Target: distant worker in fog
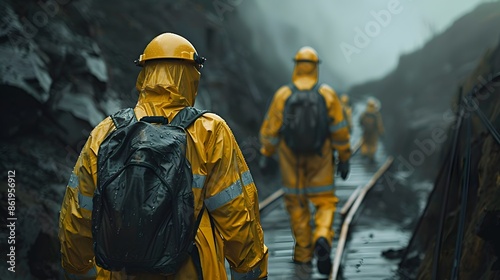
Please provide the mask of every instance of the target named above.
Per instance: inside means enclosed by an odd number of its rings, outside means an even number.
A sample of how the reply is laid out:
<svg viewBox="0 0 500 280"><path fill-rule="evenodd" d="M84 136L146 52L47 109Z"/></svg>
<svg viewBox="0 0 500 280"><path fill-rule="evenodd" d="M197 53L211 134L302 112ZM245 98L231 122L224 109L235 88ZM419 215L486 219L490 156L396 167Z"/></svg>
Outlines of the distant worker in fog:
<svg viewBox="0 0 500 280"><path fill-rule="evenodd" d="M289 214L295 243L293 260L297 263L310 263L315 255L319 272L327 275L331 269L330 255L334 232L332 228L337 199L334 193L334 180L335 154L338 153L338 161L337 171L345 181L349 172L349 160L351 155L348 126L343 114L341 104L334 90L328 85L318 83L318 68L319 60L316 51L310 47L303 47L296 53L294 70L292 76L292 83L279 88L275 94L260 130L261 152L262 156L259 163L260 168L265 171L271 156L278 150L283 187L285 192L284 201ZM315 229L311 229L310 201L317 210L314 219Z"/></svg>
<svg viewBox="0 0 500 280"><path fill-rule="evenodd" d="M344 117L347 121L349 128L349 132L352 133L353 124L352 121L352 108L350 103L349 96L346 94L342 94L340 98L344 114Z"/></svg>
<svg viewBox="0 0 500 280"><path fill-rule="evenodd" d="M359 119L359 123L363 131L361 151L361 154L366 157L373 162L374 160L374 156L376 152L378 144L378 139L384 132L384 128L381 115L379 111L380 106L377 100L373 98L369 98L367 102L366 109L362 114Z"/></svg>
<svg viewBox="0 0 500 280"><path fill-rule="evenodd" d="M194 108L204 58L199 56L192 44L181 36L171 33L163 33L154 38L147 46L136 62L142 68L137 79L138 101L135 108L124 109L103 120L91 133L79 156L70 178L60 212L59 229L62 265L66 279L133 279L137 280L212 279L227 279L225 260L231 265L231 279L267 279L267 251L260 222L257 192L252 176L235 139L226 122L218 115Z"/></svg>

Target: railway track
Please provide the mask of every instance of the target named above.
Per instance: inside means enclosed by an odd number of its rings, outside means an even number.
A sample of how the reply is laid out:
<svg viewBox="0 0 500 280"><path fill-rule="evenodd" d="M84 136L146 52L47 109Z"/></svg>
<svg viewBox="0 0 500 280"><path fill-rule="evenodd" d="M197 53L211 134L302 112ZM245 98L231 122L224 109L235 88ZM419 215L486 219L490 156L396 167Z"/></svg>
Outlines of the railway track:
<svg viewBox="0 0 500 280"><path fill-rule="evenodd" d="M387 155L381 143L375 157L375 162L369 162L357 153L361 143L358 141L353 147L353 156L350 161L351 169L349 178L345 181L337 177L335 181L336 187L335 193L339 199L333 225L335 233L331 254L333 268L330 276L322 275L317 272L315 260L309 265L292 263L294 241L290 226L288 213L286 212L282 197L284 194L283 190L279 190L260 202L261 221L264 232L265 242L269 249L269 260L268 271L269 279L291 279L295 280L310 279L393 279L398 266L398 260L387 259L382 256L382 252L391 249L404 247L409 239L411 232L402 232L399 226L380 225L374 228L373 221L359 218L363 216L363 211L370 211L363 207L363 199L369 195L369 191L389 168L392 164L393 158ZM360 130L355 124L353 139L361 139ZM362 108L356 108L358 112Z"/></svg>
<svg viewBox="0 0 500 280"><path fill-rule="evenodd" d="M294 241L290 227L288 215L281 198L283 191L278 191L260 203L261 215L261 221L265 235L265 242L269 249L269 279L389 279L397 267L397 262L385 259L380 252L393 248L400 248L406 244L409 234L402 234L398 228L377 228L361 223L352 224L358 213L363 210L362 203L364 198L382 175L388 169L392 162L392 157L387 157L382 146L376 156L376 164L369 164L359 156L353 157L351 161L351 175L347 181L342 181L337 178L336 194L339 199L333 227L336 233L332 250L333 269L329 278L316 272L315 262L311 265L305 265L293 264L292 259Z"/></svg>

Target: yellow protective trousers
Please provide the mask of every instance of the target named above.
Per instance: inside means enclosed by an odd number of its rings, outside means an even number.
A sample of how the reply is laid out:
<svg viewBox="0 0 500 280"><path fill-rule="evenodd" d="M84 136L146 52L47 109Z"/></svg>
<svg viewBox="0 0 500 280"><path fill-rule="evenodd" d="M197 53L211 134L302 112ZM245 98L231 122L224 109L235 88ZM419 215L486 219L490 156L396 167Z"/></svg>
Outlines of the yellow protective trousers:
<svg viewBox="0 0 500 280"><path fill-rule="evenodd" d="M378 135L375 133L369 134L367 133L363 135L363 140L361 148L361 155L371 158L372 160L377 150L378 144Z"/></svg>
<svg viewBox="0 0 500 280"><path fill-rule="evenodd" d="M313 255L314 245L317 239L324 237L330 242L333 240L334 232L332 228L335 210L338 199L333 195L296 195L288 194L284 196L285 205L290 217L290 221L295 242L294 253L293 260L299 262L308 262L312 260ZM315 227L313 232L311 225L311 214L309 206L310 201L315 208L314 223Z"/></svg>
<svg viewBox="0 0 500 280"><path fill-rule="evenodd" d="M330 145L327 140L324 146L322 155L297 156L290 151L286 145L282 145L279 150L280 156L280 165L285 194L284 199L285 205L290 217L290 222L295 242L294 254L293 259L297 262L308 262L312 260L315 241L321 237L326 238L331 245L334 235L334 231L332 227L336 208L338 200L334 193L334 179L333 177L334 169L331 152L328 153ZM314 227L311 226L311 218L314 222ZM313 207L313 214L310 208L311 204Z"/></svg>

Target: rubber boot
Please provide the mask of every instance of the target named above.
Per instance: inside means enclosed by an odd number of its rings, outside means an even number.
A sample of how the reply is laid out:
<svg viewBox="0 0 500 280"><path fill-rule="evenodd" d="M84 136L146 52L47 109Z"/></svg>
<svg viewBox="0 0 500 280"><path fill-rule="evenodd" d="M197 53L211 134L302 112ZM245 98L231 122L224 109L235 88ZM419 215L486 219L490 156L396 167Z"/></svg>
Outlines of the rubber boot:
<svg viewBox="0 0 500 280"><path fill-rule="evenodd" d="M317 267L320 274L322 274L326 275L330 274L332 267L332 261L330 256L331 250L331 248L328 242L325 237L321 237L316 241L314 253L317 260Z"/></svg>

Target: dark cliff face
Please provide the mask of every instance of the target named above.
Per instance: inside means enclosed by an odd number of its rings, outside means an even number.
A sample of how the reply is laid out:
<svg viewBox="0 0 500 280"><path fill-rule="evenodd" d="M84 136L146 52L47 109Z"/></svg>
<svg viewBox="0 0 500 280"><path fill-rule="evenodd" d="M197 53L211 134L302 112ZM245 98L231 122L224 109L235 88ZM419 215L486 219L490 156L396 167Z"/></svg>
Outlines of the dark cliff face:
<svg viewBox="0 0 500 280"><path fill-rule="evenodd" d="M82 146L92 127L102 120L112 106L113 100L103 93L107 90L109 75L99 47L89 35L89 22L82 10L88 8L88 3L81 1L50 1L46 3L33 1L2 1L0 33L0 89L4 98L0 106L4 113L2 118L1 153L2 181L6 183L7 170L15 170L16 190L15 215L18 219L16 226L16 277L20 279L60 279L60 263L57 235L58 214L68 176ZM7 208L7 186L1 188L2 210ZM13 276L6 269L2 269L0 278L9 279ZM2 251L6 252L8 243L1 243ZM7 232L2 231L2 239L6 239ZM4 214L1 222L6 223Z"/></svg>
<svg viewBox="0 0 500 280"><path fill-rule="evenodd" d="M413 271L413 275L419 279L430 279L433 272L436 255L435 250L438 238L438 225L444 216L443 224L440 260L437 270L439 279L450 279L453 267L453 260L461 249L461 256L459 260L459 279L500 279L500 245L498 237L500 230L500 206L498 202L500 198L500 138L496 139L493 133L500 131L500 45L484 55L479 64L462 85L462 90L456 99L460 100L470 93L474 93L477 106L466 106L461 126L455 124L449 127L449 140L443 147L448 153L441 163L441 168L435 181L434 189L429 198L427 208L422 214L421 221L414 234L414 239L408 248L410 253L403 268ZM453 163L450 188L446 196L448 172L451 162L451 155L455 151L457 160ZM454 132L459 133L456 149L451 146ZM467 151L470 147L470 171L466 169ZM470 144L468 144L467 125L470 121ZM463 188L465 178L466 173L469 179L467 189ZM442 213L442 207L447 198L447 208ZM412 260L419 264L415 267L410 264ZM461 234L464 241L456 243ZM462 230L460 226L461 221L464 225ZM495 77L494 82L487 82ZM478 117L484 114L484 119Z"/></svg>
<svg viewBox="0 0 500 280"><path fill-rule="evenodd" d="M384 141L391 154L410 162L416 174L422 175L427 178L432 178L437 174L438 168L437 163L442 155L441 145L445 142L440 139L453 119L453 114L450 108L456 105L456 96L460 86L471 73L479 61L484 51L495 46L500 37L496 27L500 25L500 2L482 4L474 10L455 21L449 28L426 43L420 50L401 56L397 67L384 78L353 87L349 92L354 99L369 96L374 96L381 100L382 106L381 112L383 117L387 135L397 135L397 137L386 137ZM481 77L477 77L476 83L482 82Z"/></svg>
<svg viewBox="0 0 500 280"><path fill-rule="evenodd" d="M500 206L498 202L500 198L500 142L494 136L500 129L500 44L483 54L478 64L460 86L460 92L454 96L457 105L449 110L458 117L459 108L464 108L464 114L460 124L456 117L447 129L447 139L443 145L444 156L439 163L439 171L434 181L434 188L429 196L428 203L415 230L413 239L408 248L408 254L402 268L415 278L422 279L431 279L433 274L438 236L438 226L443 218L442 242L440 244L440 261L436 269L439 279L451 279L454 259L461 250L458 267L459 279L498 279L500 275L500 245L498 237L500 230ZM465 104L463 99L471 94L475 95L474 102L478 105ZM467 169L467 152L470 148L470 169ZM454 136L457 135L456 148L453 143ZM469 121L471 129L469 134L467 127ZM462 242L457 241L461 234L463 238ZM455 161L450 160L455 152ZM450 184L446 195L448 180ZM447 206L442 213L445 202ZM466 181L467 189L463 188ZM459 226L463 222L463 229ZM470 144L468 139L470 134ZM459 101L462 105L458 106Z"/></svg>
<svg viewBox="0 0 500 280"><path fill-rule="evenodd" d="M391 136L383 139L389 151L396 157L395 166L414 179L423 178L434 181L434 190L430 193L427 206L416 229L402 268L409 271L410 279L430 279L438 224L443 203L453 137L457 130L454 126L458 104L463 96L472 91L474 87L481 87L495 74L500 72L500 49L498 45L500 34L496 28L500 23L500 2L482 4L455 22L451 27L428 42L421 50L402 56L396 69L383 79L353 87L349 92L353 99L375 96L381 100L386 133ZM466 113L472 124L472 132L470 181L460 264L460 279L499 279L498 243L496 236L500 225L498 200L500 191L498 167L500 163L499 146L479 119L474 108L467 108ZM450 279L456 247L460 217L463 178L465 173L464 162L466 147L466 133L463 125L460 131L456 150L457 158L451 178L451 188L449 192L443 232L443 239L438 279ZM500 130L500 97L498 83L489 84L481 93L477 104L496 129Z"/></svg>

